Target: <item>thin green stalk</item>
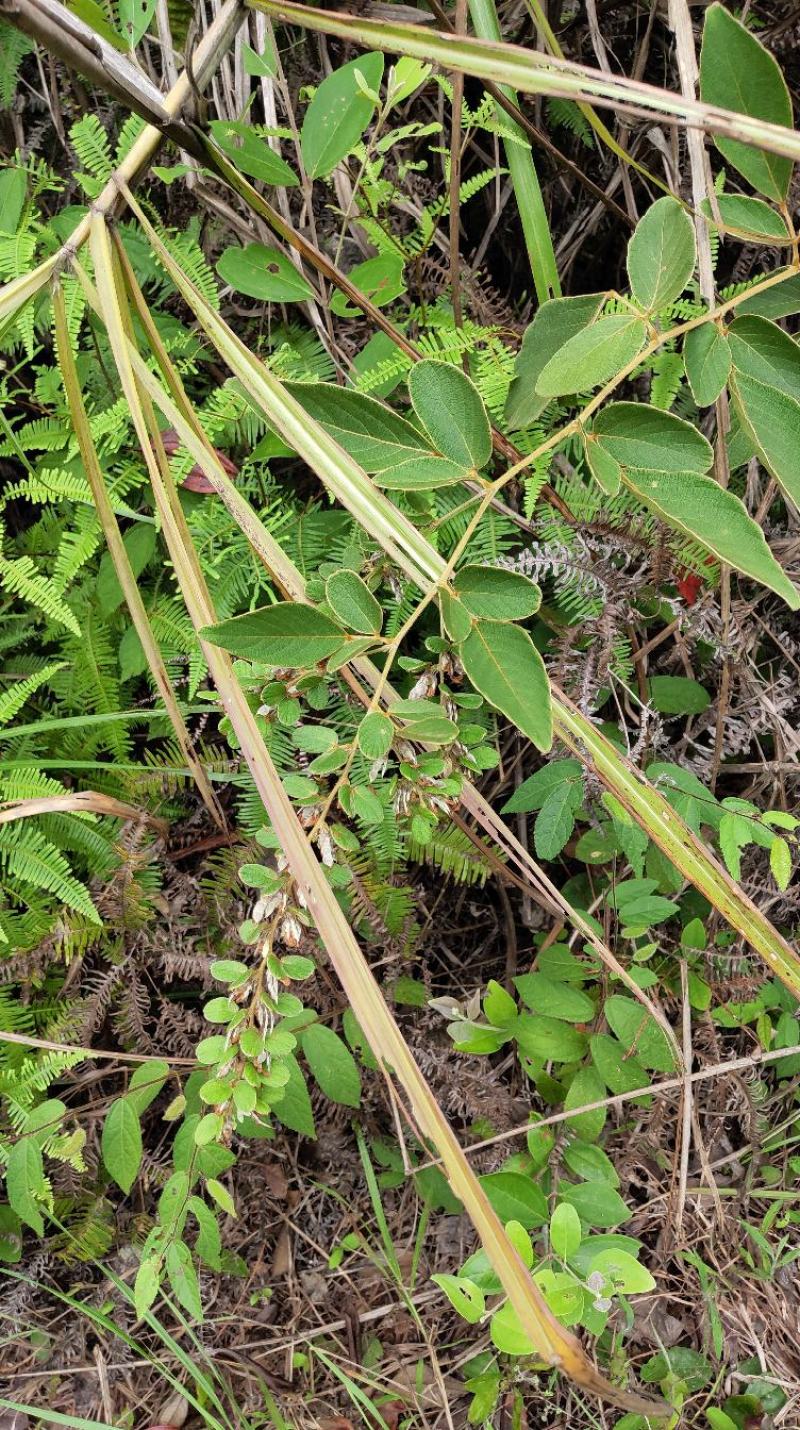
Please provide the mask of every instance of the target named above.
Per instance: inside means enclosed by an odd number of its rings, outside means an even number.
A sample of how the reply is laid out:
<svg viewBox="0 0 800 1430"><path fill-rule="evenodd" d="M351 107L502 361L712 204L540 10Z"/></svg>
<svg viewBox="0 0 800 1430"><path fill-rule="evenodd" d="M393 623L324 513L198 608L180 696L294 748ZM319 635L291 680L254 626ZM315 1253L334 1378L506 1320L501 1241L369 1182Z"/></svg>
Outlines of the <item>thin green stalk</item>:
<svg viewBox="0 0 800 1430"><path fill-rule="evenodd" d="M519 140L504 140L505 155L518 208L539 303L562 294L548 218L531 148L524 133L497 104L495 110L505 127L512 128ZM469 0L469 9L477 35L484 40L501 42L501 33L494 0ZM503 93L516 105L518 101L515 91L508 86L502 86Z"/></svg>

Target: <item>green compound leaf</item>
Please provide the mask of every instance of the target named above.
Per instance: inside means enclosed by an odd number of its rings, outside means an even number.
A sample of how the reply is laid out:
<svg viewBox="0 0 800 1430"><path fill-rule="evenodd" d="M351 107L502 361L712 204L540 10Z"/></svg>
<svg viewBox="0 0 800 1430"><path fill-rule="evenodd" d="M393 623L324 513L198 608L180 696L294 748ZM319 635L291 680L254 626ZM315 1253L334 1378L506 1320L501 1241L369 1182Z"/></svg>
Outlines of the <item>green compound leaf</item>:
<svg viewBox="0 0 800 1430"><path fill-rule="evenodd" d="M692 276L696 261L696 241L693 223L681 204L674 198L665 196L653 203L638 223L628 247L627 266L633 298L648 312L658 312L672 303L683 291Z"/></svg>
<svg viewBox="0 0 800 1430"><path fill-rule="evenodd" d="M548 751L552 742L552 719L549 682L542 658L527 633L517 626L490 620L481 620L475 624L469 636L459 647L460 657L467 676L478 691L504 714L541 750Z"/></svg>

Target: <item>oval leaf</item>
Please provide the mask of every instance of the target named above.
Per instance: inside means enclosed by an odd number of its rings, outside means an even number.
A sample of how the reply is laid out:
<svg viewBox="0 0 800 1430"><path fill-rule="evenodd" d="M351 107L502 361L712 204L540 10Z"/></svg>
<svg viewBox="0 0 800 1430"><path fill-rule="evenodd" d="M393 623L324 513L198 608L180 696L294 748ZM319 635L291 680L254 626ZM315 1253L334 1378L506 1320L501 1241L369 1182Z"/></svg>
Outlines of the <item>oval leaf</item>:
<svg viewBox="0 0 800 1430"><path fill-rule="evenodd" d="M217 120L210 123L210 128L214 141L223 152L243 173L273 186L292 187L298 185L298 179L288 164L272 150L266 139L256 134L248 123Z"/></svg>
<svg viewBox="0 0 800 1430"><path fill-rule="evenodd" d="M460 369L448 363L426 359L417 363L409 372L408 385L414 410L435 448L453 462L467 469L480 469L489 461L492 451L491 429L483 401L476 387Z"/></svg>
<svg viewBox="0 0 800 1430"><path fill-rule="evenodd" d="M123 1096L112 1103L104 1124L101 1142L103 1162L109 1174L126 1195L130 1191L138 1171L142 1155L142 1140L139 1118L131 1102Z"/></svg>
<svg viewBox="0 0 800 1430"><path fill-rule="evenodd" d="M279 667L284 666L294 668L314 665L332 655L343 643L344 633L334 621L313 607L298 603L284 602L235 617L199 631L202 638L236 655Z"/></svg>
<svg viewBox="0 0 800 1430"><path fill-rule="evenodd" d="M679 202L670 196L664 196L651 205L637 225L628 247L627 266L633 298L648 312L657 312L671 304L683 291L692 275L696 260L696 243L693 223Z"/></svg>
<svg viewBox="0 0 800 1430"><path fill-rule="evenodd" d="M326 581L326 598L338 620L349 629L362 634L380 634L383 616L380 604L359 575L352 570L344 569L332 574Z"/></svg>
<svg viewBox="0 0 800 1430"><path fill-rule="evenodd" d="M537 383L537 390L540 395L549 398L587 391L608 381L634 360L644 344L647 330L644 320L627 314L615 314L600 318L570 338L544 366Z"/></svg>
<svg viewBox="0 0 800 1430"><path fill-rule="evenodd" d="M713 3L706 12L700 62L700 96L705 103L725 108L779 125L792 126L792 107L788 89L777 62L747 28L719 3ZM786 198L792 171L792 160L729 138L714 135L714 143L726 160L760 192L770 199L780 202Z"/></svg>
<svg viewBox="0 0 800 1430"><path fill-rule="evenodd" d="M506 621L523 619L535 613L541 604L541 593L537 585L527 577L519 573L499 567L468 565L458 570L453 583L457 596L472 615Z"/></svg>
<svg viewBox="0 0 800 1430"><path fill-rule="evenodd" d="M332 1101L355 1108L361 1104L361 1080L358 1067L349 1049L333 1030L320 1023L315 1023L301 1033L301 1044L304 1055L314 1077L323 1093ZM279 1102L278 1110L283 1106Z"/></svg>
<svg viewBox="0 0 800 1430"><path fill-rule="evenodd" d="M712 405L722 391L728 379L731 367L731 349L727 338L714 323L708 322L686 334L683 355L686 374L695 402L701 407Z"/></svg>
<svg viewBox="0 0 800 1430"><path fill-rule="evenodd" d="M238 292L253 298L271 302L298 302L313 298L314 290L285 254L261 243L251 243L244 247L233 246L223 251L217 263L217 272L223 280Z"/></svg>
<svg viewBox="0 0 800 1430"><path fill-rule="evenodd" d="M375 110L375 101L365 94L356 77L357 70L368 88L376 95L383 77L384 59L382 53L366 53L339 67L324 79L317 89L305 114L301 132L301 151L305 168L310 178L327 177L352 149L369 123Z"/></svg>
<svg viewBox="0 0 800 1430"><path fill-rule="evenodd" d="M542 658L527 633L515 625L483 620L476 623L468 637L459 647L459 654L467 676L478 691L504 714L542 751L548 750L552 742L552 719L549 682Z"/></svg>
<svg viewBox="0 0 800 1430"><path fill-rule="evenodd" d="M548 399L537 392L538 379L546 363L576 334L583 330L598 317L605 301L605 294L588 295L553 299L542 303L524 334L522 346L516 360L513 379L507 397L505 409L505 422L511 430L518 430L535 421L547 404Z"/></svg>

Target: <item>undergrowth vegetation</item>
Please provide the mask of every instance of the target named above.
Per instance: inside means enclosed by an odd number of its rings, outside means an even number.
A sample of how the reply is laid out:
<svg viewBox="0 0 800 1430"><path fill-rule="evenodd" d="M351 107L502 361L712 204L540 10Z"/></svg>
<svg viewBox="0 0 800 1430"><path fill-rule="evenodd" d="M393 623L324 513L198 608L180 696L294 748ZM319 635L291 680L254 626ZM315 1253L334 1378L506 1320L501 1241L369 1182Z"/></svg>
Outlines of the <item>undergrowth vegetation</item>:
<svg viewBox="0 0 800 1430"><path fill-rule="evenodd" d="M669 7L469 3L357 6L352 14L268 0L214 7L23 0L2 10L0 237L0 1253L4 1409L50 1424L231 1427L690 1426L743 1430L797 1423L800 956L797 951L800 392L796 95L800 34L793 6Z"/></svg>

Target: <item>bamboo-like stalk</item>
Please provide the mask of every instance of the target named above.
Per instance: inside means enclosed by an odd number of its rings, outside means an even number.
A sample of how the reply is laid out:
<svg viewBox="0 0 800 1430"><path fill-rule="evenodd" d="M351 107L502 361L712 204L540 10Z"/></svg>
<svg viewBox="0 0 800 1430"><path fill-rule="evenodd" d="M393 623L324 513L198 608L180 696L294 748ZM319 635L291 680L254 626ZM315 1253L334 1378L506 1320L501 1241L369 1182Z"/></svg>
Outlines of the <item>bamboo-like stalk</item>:
<svg viewBox="0 0 800 1430"><path fill-rule="evenodd" d="M426 596L446 577L447 562L363 471L307 413L235 335L181 271L155 233L132 194L127 198L167 270L215 347L275 429L316 472L330 492L382 546ZM606 740L558 687L552 686L554 734L574 749L585 764L593 768L650 837L690 882L697 886L731 924L747 940L796 996L800 995L800 957L739 888L661 794Z"/></svg>
<svg viewBox="0 0 800 1430"><path fill-rule="evenodd" d="M207 664L298 889L308 908L354 1012L381 1067L403 1086L418 1133L434 1143L455 1194L462 1200L525 1331L544 1361L563 1370L575 1383L624 1408L644 1414L659 1414L661 1407L647 1399L621 1390L602 1377L585 1355L579 1341L554 1318L513 1246L421 1073L387 1005L291 805L227 655L200 637ZM164 457L150 403L138 381L130 356L131 324L123 302L108 231L103 216L93 216L90 239L100 305L114 359L148 469L170 555L191 620L198 632L215 622L215 612Z"/></svg>
<svg viewBox="0 0 800 1430"><path fill-rule="evenodd" d="M160 650L154 635L108 494L87 415L70 339L63 290L60 283L56 281L52 293L57 354L70 416L97 514L122 591L154 680L170 720L184 758L191 772L203 801L220 829L226 829L225 818L204 768L196 756Z"/></svg>
<svg viewBox="0 0 800 1430"><path fill-rule="evenodd" d="M665 122L690 126L747 143L796 160L800 159L800 134L794 130L727 109L703 103L639 81L604 74L594 68L559 59L514 44L463 37L412 24L374 19L292 3L288 0L246 0L250 7L263 10L274 18L351 41L358 45L414 57L524 92L599 104L642 118L660 117Z"/></svg>

